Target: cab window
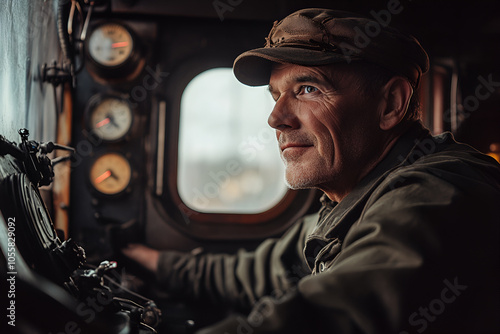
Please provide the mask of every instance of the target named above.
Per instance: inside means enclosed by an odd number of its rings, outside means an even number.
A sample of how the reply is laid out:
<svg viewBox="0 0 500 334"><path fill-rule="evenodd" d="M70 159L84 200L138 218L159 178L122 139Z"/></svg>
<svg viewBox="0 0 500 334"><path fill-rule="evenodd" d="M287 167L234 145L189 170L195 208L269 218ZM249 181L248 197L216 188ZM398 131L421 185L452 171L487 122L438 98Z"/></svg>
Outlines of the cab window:
<svg viewBox="0 0 500 334"><path fill-rule="evenodd" d="M280 159L274 132L267 123L267 119L273 107L274 103L266 87L249 87L237 82L230 68L216 68L199 73L186 87L181 98L178 157L178 191L181 199L187 206L196 211L206 213L226 213L237 214L260 213L270 209L282 200L287 191L283 176L283 165Z"/></svg>

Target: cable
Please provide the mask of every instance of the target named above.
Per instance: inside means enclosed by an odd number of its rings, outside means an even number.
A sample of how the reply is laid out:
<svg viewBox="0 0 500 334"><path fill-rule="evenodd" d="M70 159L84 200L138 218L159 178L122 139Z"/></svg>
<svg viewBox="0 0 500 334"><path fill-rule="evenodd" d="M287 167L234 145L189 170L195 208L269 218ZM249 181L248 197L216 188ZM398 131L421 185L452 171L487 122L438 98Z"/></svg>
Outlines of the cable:
<svg viewBox="0 0 500 334"><path fill-rule="evenodd" d="M145 307L131 300L119 297L113 297L113 301L114 300L125 303L130 304L138 308L143 309Z"/></svg>
<svg viewBox="0 0 500 334"><path fill-rule="evenodd" d="M104 275L105 278L111 283L117 286L124 291L134 296L147 302L153 302L153 300L147 298L135 292L128 289L129 288L124 287L120 284L107 275Z"/></svg>
<svg viewBox="0 0 500 334"><path fill-rule="evenodd" d="M154 301L139 294L123 286L108 275L105 274L103 277L107 279L108 281L121 289L126 292L144 301L149 302L154 302ZM86 266L91 267L89 268L95 269L98 267L97 266L89 264L86 264Z"/></svg>
<svg viewBox="0 0 500 334"><path fill-rule="evenodd" d="M139 322L139 325L143 325L142 326L147 328L145 329L150 329L148 330L155 332L153 333L158 333L154 328L150 326L143 322Z"/></svg>

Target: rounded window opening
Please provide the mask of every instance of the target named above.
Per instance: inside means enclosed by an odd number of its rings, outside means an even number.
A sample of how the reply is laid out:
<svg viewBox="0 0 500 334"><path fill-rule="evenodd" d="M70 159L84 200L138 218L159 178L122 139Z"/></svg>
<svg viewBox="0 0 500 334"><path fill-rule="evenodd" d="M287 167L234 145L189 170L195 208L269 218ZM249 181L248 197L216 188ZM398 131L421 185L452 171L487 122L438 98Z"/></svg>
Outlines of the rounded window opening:
<svg viewBox="0 0 500 334"><path fill-rule="evenodd" d="M179 139L178 172L178 192L183 202L195 211L207 213L255 214L269 210L283 198L287 190L284 180L284 168L280 158L274 132L266 122L274 103L266 87L249 87L237 82L230 68L217 68L205 71L195 77L187 86L183 93L181 101Z"/></svg>

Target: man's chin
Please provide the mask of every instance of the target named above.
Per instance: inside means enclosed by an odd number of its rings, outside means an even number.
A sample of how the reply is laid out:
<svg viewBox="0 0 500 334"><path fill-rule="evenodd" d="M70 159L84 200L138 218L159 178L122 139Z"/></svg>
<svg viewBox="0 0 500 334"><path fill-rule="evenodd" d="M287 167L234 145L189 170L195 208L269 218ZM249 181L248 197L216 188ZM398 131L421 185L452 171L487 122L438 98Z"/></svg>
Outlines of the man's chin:
<svg viewBox="0 0 500 334"><path fill-rule="evenodd" d="M298 177L294 176L293 177L286 175L285 178L285 182L288 187L289 188L293 190L306 189L314 188L314 184L308 179L302 177Z"/></svg>

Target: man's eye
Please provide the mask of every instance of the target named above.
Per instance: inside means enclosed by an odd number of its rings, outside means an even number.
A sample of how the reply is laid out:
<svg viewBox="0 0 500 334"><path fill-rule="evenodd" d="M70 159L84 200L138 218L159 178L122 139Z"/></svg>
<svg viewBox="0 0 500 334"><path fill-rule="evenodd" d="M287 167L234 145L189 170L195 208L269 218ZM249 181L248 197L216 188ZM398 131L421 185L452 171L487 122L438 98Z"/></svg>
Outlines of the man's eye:
<svg viewBox="0 0 500 334"><path fill-rule="evenodd" d="M312 93L317 91L319 90L315 87L306 85L304 86L302 86L302 88L305 94L307 94Z"/></svg>

